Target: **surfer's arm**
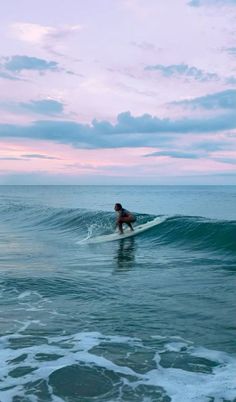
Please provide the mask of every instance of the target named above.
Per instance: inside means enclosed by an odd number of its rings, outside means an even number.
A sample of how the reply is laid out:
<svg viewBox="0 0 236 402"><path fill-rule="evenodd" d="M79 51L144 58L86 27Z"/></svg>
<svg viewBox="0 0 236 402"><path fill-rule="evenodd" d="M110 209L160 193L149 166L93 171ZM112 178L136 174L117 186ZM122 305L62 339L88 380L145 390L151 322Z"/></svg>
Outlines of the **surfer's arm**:
<svg viewBox="0 0 236 402"><path fill-rule="evenodd" d="M119 212L120 211L117 211L117 215L115 223L115 229L119 226L121 215Z"/></svg>
<svg viewBox="0 0 236 402"><path fill-rule="evenodd" d="M122 217L122 212L121 211L117 211L116 222L116 226L119 222L119 221Z"/></svg>

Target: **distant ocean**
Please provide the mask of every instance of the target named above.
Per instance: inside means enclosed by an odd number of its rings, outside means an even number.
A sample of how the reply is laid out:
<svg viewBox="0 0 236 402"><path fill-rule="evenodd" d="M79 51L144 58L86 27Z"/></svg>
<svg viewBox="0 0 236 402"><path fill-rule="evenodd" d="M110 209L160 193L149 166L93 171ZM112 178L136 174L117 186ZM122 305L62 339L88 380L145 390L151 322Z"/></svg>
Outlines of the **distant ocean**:
<svg viewBox="0 0 236 402"><path fill-rule="evenodd" d="M236 402L236 186L0 186L0 262L1 266L0 287L0 362L0 402L123 402ZM113 232L115 217L113 209L115 202L121 202L125 208L136 213L138 225L160 216L164 219L161 224L134 237L109 243L95 244L78 243L84 238Z"/></svg>

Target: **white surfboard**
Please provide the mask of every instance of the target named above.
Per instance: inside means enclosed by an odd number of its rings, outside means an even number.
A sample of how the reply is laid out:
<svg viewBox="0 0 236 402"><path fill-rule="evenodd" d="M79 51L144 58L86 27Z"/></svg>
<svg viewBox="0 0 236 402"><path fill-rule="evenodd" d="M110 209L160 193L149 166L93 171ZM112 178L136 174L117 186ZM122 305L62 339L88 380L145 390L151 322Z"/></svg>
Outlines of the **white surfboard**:
<svg viewBox="0 0 236 402"><path fill-rule="evenodd" d="M124 234L120 234L117 232L111 234L92 237L85 239L77 243L91 244L107 242L115 241L120 240L134 236L135 236L163 222L166 218L161 217L163 218L156 218L153 220L140 225L134 227L134 231L132 231L127 227L124 228ZM128 226L126 225L124 224L124 226Z"/></svg>

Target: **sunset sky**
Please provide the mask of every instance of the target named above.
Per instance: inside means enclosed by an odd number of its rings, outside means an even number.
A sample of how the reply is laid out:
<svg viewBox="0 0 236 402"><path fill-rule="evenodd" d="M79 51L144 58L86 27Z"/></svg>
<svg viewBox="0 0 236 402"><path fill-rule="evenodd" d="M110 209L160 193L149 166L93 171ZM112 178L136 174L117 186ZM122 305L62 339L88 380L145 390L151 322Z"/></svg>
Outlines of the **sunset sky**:
<svg viewBox="0 0 236 402"><path fill-rule="evenodd" d="M31 0L9 0L1 4L0 115L0 184L236 184L236 0L60 0L43 0L35 2Z"/></svg>

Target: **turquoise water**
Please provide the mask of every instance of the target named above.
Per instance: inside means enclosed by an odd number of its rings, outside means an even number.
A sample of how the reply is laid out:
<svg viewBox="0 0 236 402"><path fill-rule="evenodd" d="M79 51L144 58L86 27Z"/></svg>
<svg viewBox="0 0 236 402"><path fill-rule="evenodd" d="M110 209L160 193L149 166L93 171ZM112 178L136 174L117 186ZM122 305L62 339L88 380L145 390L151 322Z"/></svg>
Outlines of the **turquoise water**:
<svg viewBox="0 0 236 402"><path fill-rule="evenodd" d="M221 402L236 401L236 300L235 296L236 274L236 186L84 186L1 186L0 191L0 259L1 267L0 290L1 315L0 338L1 355L0 382L0 402L59 401L106 401ZM109 233L114 230L114 202L120 202L128 209L136 213L138 225L160 216L163 221L160 225L132 238L101 244L86 244L85 238Z"/></svg>

